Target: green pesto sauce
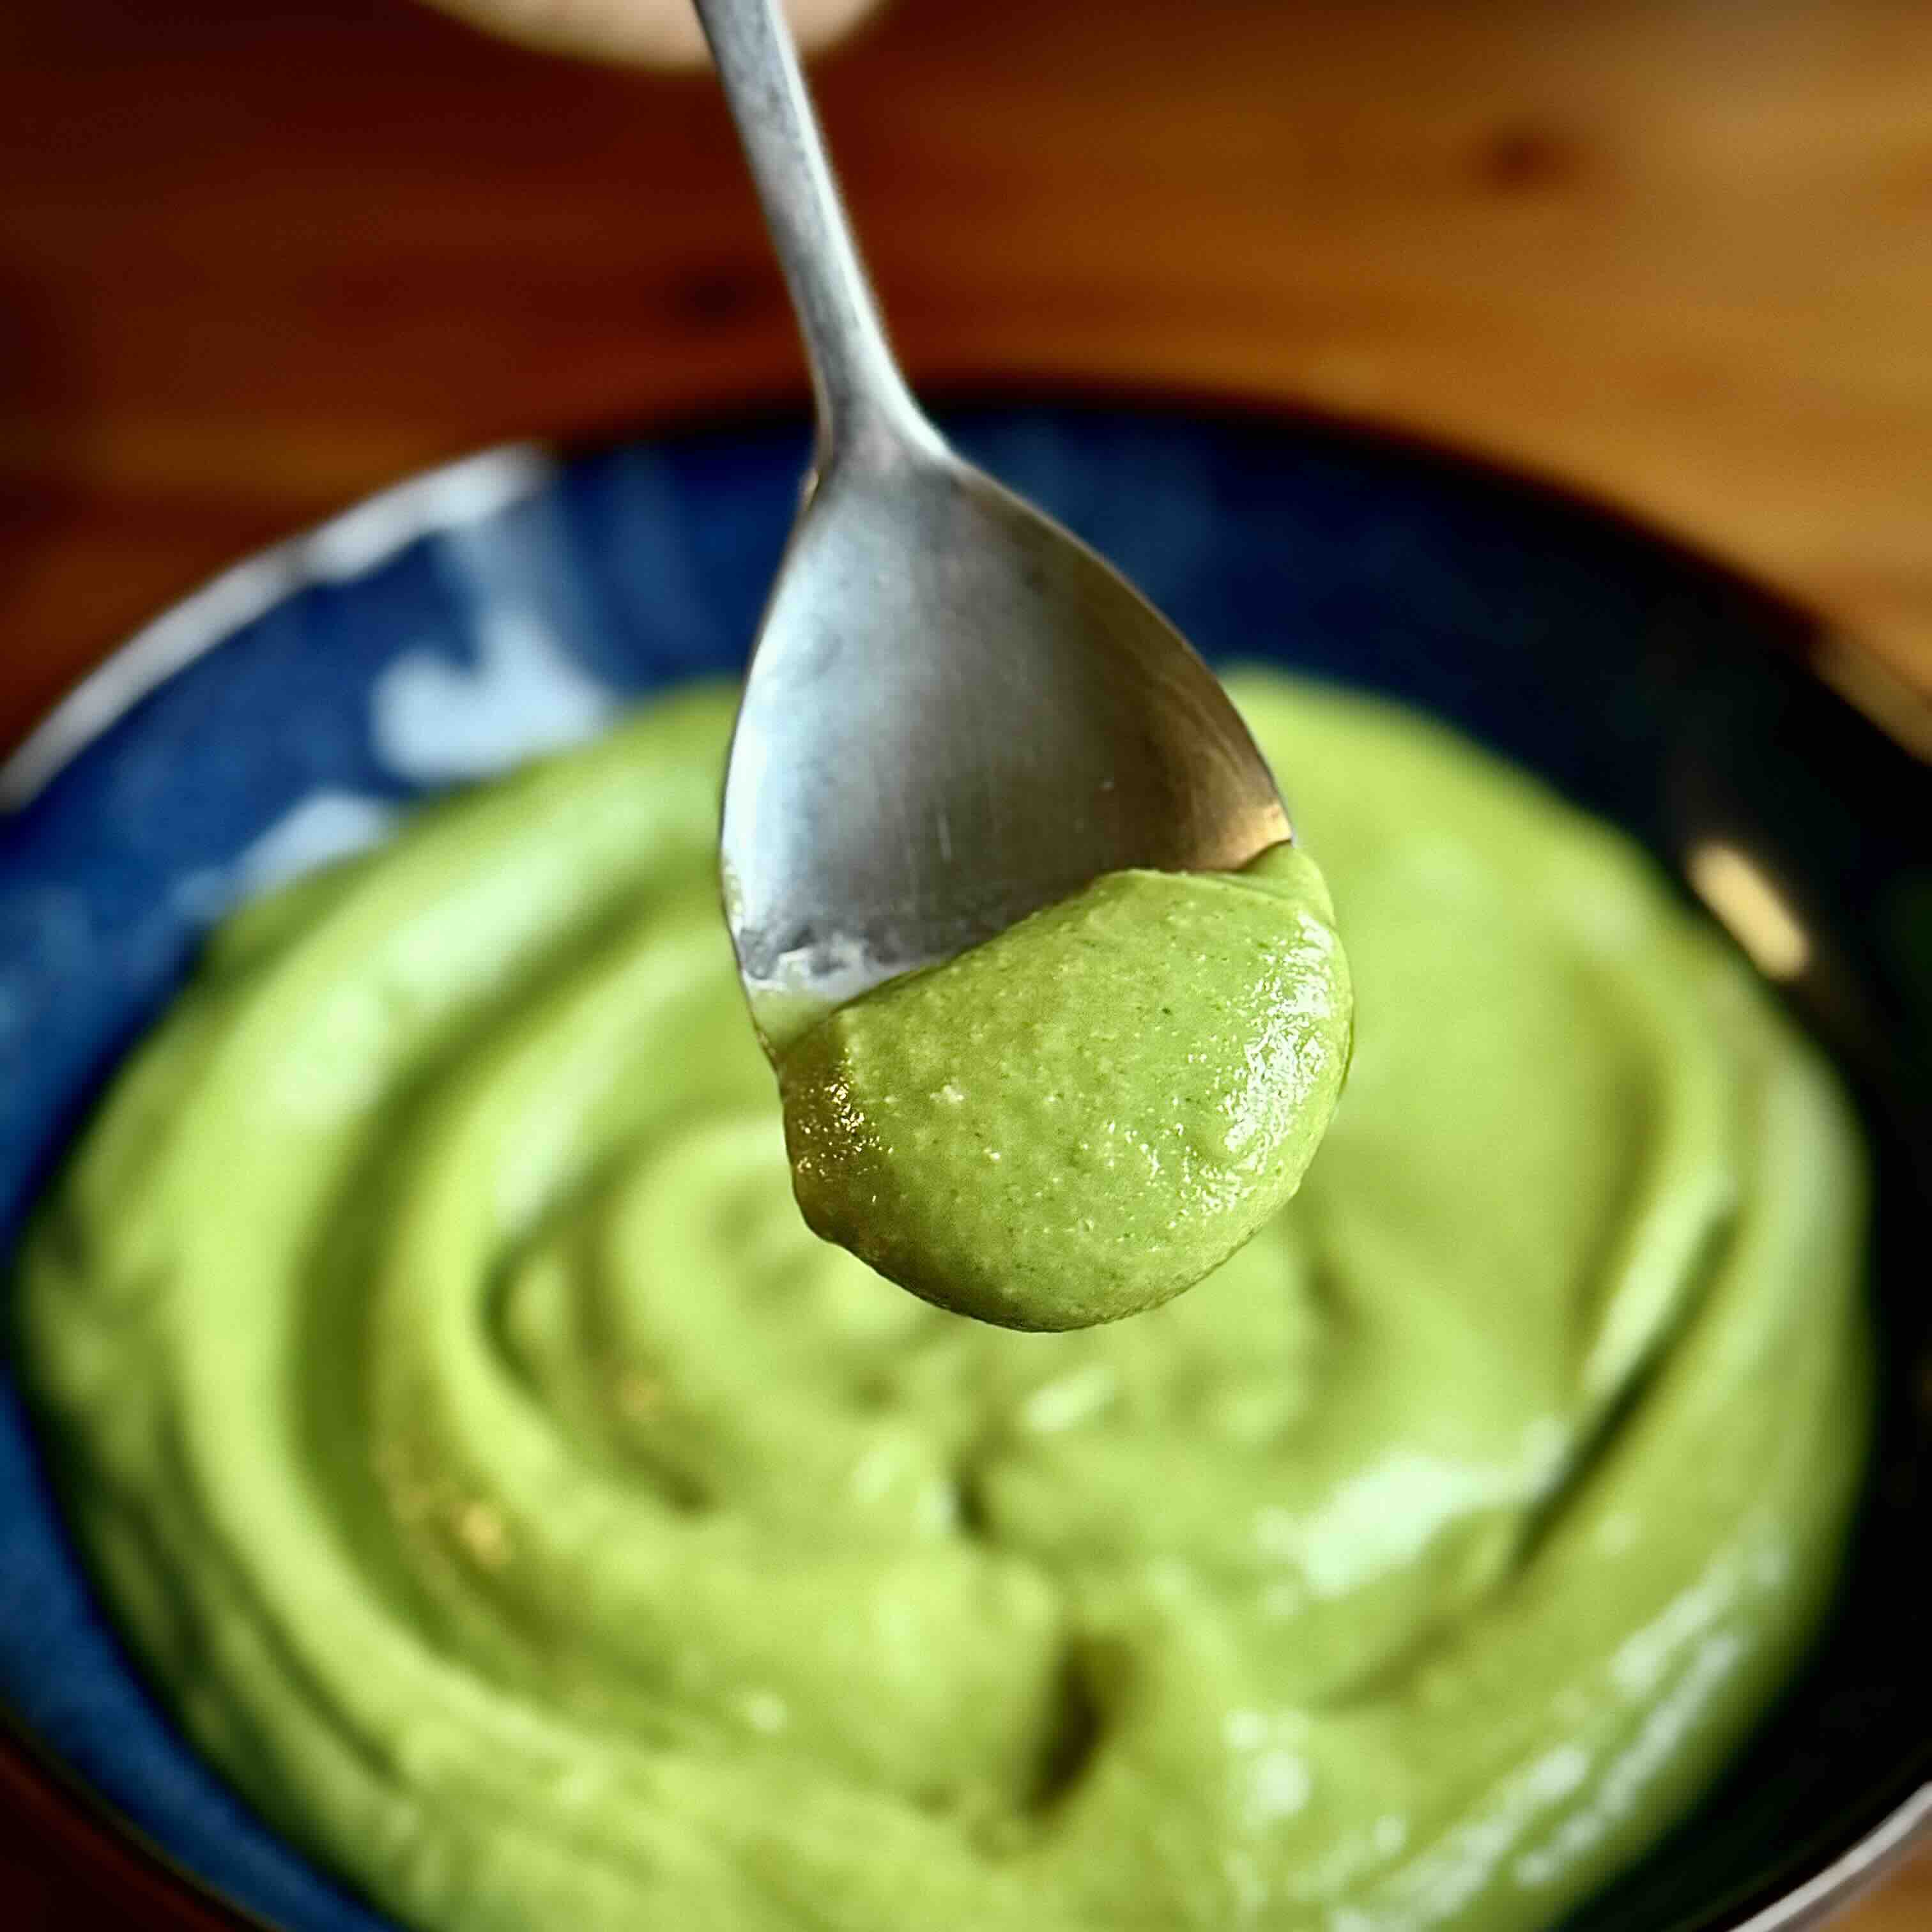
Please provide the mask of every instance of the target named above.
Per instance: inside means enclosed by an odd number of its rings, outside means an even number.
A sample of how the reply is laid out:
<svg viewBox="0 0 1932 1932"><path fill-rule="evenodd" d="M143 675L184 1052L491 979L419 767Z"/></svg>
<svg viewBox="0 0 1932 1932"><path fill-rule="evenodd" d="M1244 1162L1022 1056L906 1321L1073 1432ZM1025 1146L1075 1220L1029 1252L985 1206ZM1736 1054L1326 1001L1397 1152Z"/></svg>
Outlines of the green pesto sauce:
<svg viewBox="0 0 1932 1932"><path fill-rule="evenodd" d="M1254 675L1235 688L1331 883L1355 986L1358 1036L1349 1085L1297 1197L1197 1290L1135 1320L1059 1334L1018 1334L932 1309L809 1233L796 1212L771 1075L746 1021L716 902L715 797L731 699L713 690L658 703L604 742L423 815L390 847L242 914L110 1090L20 1258L22 1360L74 1528L128 1641L186 1732L269 1819L398 1918L433 1932L1538 1932L1651 1843L1704 1789L1792 1668L1832 1578L1867 1436L1868 1343L1858 1290L1864 1167L1853 1123L1828 1070L1628 844L1445 732L1381 706Z"/></svg>
<svg viewBox="0 0 1932 1932"><path fill-rule="evenodd" d="M1167 1300L1218 1267L1292 1197L1328 1123L1347 1064L1352 1006L1348 971L1322 874L1304 852L1284 844L1263 854L1240 874L1113 874L948 963L888 983L838 1010L781 1054L778 1064L794 1188L808 1222L896 1281L938 1306L1013 1328L1067 1330L1138 1312Z"/></svg>

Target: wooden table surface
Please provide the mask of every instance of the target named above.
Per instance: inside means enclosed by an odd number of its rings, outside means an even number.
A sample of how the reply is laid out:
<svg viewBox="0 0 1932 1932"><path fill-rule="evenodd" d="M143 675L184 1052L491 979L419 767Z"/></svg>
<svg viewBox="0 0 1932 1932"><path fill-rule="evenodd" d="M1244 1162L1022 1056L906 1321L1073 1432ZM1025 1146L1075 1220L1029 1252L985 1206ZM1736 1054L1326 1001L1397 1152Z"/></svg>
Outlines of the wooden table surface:
<svg viewBox="0 0 1932 1932"><path fill-rule="evenodd" d="M1299 399L1431 430L1616 497L1796 592L1916 686L1932 691L1932 4L1914 0L905 0L820 71L822 105L896 334L917 380L1096 378ZM707 80L613 74L502 49L400 1L18 0L0 13L0 745L139 620L233 556L424 464L505 437L566 435L796 392L797 351L723 113ZM1922 1932L1932 1924L1932 1868L1921 1867L1846 1919L1846 1932Z"/></svg>

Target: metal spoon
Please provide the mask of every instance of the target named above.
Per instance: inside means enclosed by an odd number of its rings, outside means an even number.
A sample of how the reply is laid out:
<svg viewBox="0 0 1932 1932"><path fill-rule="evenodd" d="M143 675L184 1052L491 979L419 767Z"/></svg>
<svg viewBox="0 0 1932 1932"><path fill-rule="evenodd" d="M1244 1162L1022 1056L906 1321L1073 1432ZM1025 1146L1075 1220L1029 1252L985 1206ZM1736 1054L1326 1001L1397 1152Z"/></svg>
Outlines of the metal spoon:
<svg viewBox="0 0 1932 1932"><path fill-rule="evenodd" d="M914 401L892 358L843 211L778 0L695 0L787 280L812 370L818 443L799 516L760 627L731 747L722 813L722 856L728 922L754 1022L774 1054L818 1015L894 975L950 958L1111 870L1234 869L1292 834L1271 773L1218 682L1178 632L1111 567L1060 526L955 454Z"/></svg>

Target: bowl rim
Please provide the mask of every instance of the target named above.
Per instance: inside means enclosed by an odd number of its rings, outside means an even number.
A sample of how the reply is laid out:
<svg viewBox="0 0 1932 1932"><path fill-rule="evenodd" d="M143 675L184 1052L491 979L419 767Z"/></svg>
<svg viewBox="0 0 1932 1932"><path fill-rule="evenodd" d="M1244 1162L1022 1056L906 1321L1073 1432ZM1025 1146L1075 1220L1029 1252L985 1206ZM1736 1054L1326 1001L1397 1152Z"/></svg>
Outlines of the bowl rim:
<svg viewBox="0 0 1932 1932"><path fill-rule="evenodd" d="M580 454L638 440L740 434L803 419L795 393L742 406L664 417L569 441L500 442L409 476L296 532L248 554L170 605L102 657L56 698L0 761L0 825L26 807L79 755L147 696L254 620L309 586L358 578L421 537L479 522L546 487ZM1372 447L1508 486L1630 533L1687 567L1727 582L1772 617L1807 670L1909 752L1932 760L1932 690L1920 690L1852 634L1830 626L1798 598L1592 490L1421 431L1280 399L1185 384L1004 381L928 385L936 414L1037 406L1249 422ZM279 1932L278 1928L184 1868L32 1736L0 1700L0 1807L49 1840L118 1904L190 1932ZM1932 1778L1911 1783L1832 1855L1807 1853L1808 1870L1773 1898L1723 1909L1708 1932L1810 1932L1932 1842Z"/></svg>

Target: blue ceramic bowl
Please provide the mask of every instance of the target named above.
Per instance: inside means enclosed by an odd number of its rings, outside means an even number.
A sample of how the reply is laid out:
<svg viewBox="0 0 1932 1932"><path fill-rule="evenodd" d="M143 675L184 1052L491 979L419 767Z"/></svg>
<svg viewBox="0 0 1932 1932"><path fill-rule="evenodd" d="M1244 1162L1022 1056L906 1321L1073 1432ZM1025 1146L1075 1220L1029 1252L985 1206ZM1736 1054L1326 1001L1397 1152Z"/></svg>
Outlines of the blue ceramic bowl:
<svg viewBox="0 0 1932 1932"><path fill-rule="evenodd" d="M1927 1179L1932 1166L1932 771L1825 687L1816 668L1856 666L1799 613L1654 536L1561 494L1410 445L1304 418L1139 408L1031 406L967 411L953 424L964 448L1117 560L1211 657L1262 657L1390 693L1443 716L1631 830L1674 869L1705 839L1740 847L1774 878L1810 932L1810 964L1785 990L1858 1088L1882 1160L1874 1280L1888 1365L1882 1445L1844 1602L1814 1666L1700 1816L1573 1924L1576 1932L1767 1932L1814 1922L1932 1818L1932 1700L1915 1551L1928 1544ZM238 896L367 842L410 801L590 732L622 704L685 676L740 666L793 509L806 443L790 422L627 446L559 462L534 451L496 452L407 484L232 572L154 623L76 690L0 773L0 1241L8 1242L116 1058L169 999L208 921ZM0 1697L17 1735L12 1772L70 1820L91 1804L104 1858L128 1825L188 1878L163 1877L191 1913L193 1882L288 1932L374 1932L380 1920L272 1834L182 1744L131 1672L75 1563L10 1383L0 1388ZM1932 736L1932 718L1902 703L1896 720Z"/></svg>

